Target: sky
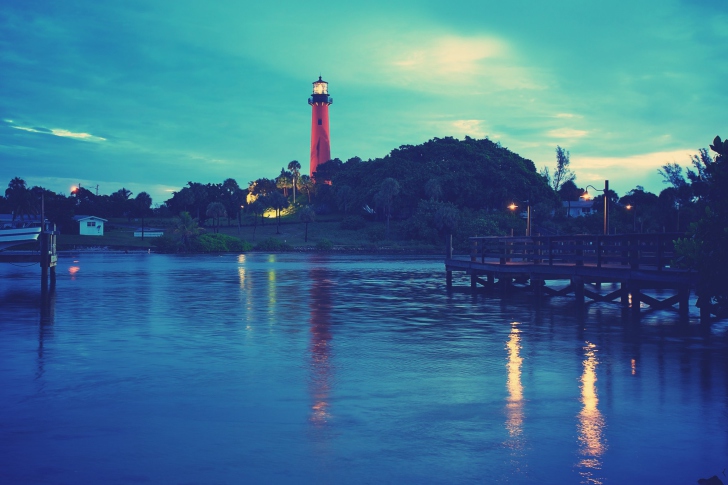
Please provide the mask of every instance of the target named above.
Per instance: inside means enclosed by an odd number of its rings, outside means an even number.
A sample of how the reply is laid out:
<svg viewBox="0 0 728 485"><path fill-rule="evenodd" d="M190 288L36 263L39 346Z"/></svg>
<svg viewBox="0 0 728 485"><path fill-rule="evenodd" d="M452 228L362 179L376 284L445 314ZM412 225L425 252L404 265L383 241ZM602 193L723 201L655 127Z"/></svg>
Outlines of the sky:
<svg viewBox="0 0 728 485"><path fill-rule="evenodd" d="M555 166L557 145L569 150L577 185L602 187L605 179L621 195L638 185L656 193L666 187L656 170L667 162L689 166L691 156L718 136L728 137L725 113L728 105L728 0L500 1L440 1L418 0L313 3L288 1L92 0L44 1L4 0L0 9L0 187L16 176L66 195L77 184L106 195L125 187L135 193L146 191L160 204L188 182L217 183L232 177L242 186L259 177L274 177L293 159L308 171L311 109L306 102L319 75L329 82L332 158L380 158L399 146L422 143L434 137L487 137L541 166Z"/></svg>

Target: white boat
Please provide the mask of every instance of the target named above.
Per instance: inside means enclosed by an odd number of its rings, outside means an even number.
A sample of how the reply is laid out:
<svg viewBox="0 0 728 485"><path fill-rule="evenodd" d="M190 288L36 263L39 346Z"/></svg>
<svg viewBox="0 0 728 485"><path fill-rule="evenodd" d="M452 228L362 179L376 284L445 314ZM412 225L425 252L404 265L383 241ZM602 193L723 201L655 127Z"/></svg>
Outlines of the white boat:
<svg viewBox="0 0 728 485"><path fill-rule="evenodd" d="M0 251L4 250L10 247L37 241L40 235L42 228L39 220L35 221L8 220L0 218Z"/></svg>

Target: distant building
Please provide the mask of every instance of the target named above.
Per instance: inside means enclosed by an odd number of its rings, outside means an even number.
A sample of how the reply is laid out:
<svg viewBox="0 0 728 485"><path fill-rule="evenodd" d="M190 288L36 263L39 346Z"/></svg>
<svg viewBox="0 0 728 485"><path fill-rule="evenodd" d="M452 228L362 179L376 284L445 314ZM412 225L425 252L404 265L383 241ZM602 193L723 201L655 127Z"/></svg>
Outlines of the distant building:
<svg viewBox="0 0 728 485"><path fill-rule="evenodd" d="M587 215L595 212L593 207L594 203L593 200L580 200L578 201L563 201L562 206L565 210L567 217L578 217Z"/></svg>
<svg viewBox="0 0 728 485"><path fill-rule="evenodd" d="M107 220L99 217L86 215L76 215L73 219L79 223L79 235L98 236L104 236L104 224Z"/></svg>
<svg viewBox="0 0 728 485"><path fill-rule="evenodd" d="M164 229L149 228L145 228L143 232L141 228L137 228L134 233L134 237L138 237L141 238L142 236L146 238L152 238L161 237L164 233Z"/></svg>

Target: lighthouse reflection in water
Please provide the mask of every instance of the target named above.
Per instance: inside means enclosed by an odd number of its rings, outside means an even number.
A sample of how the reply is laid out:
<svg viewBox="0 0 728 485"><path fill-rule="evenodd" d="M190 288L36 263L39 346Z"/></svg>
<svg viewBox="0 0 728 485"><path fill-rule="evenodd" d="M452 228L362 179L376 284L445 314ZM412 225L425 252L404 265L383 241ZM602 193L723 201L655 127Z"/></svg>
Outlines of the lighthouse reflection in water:
<svg viewBox="0 0 728 485"><path fill-rule="evenodd" d="M573 314L567 300L555 298L537 308L530 299L506 299L447 290L441 257L314 254L179 255L80 253L60 259L56 292L38 302L37 273L10 266L0 267L0 473L2 483L431 483L562 484L695 483L698 478L720 474L728 454L728 344L720 326L671 325L672 314L656 311L644 314L639 323L622 320L620 307L597 303Z"/></svg>

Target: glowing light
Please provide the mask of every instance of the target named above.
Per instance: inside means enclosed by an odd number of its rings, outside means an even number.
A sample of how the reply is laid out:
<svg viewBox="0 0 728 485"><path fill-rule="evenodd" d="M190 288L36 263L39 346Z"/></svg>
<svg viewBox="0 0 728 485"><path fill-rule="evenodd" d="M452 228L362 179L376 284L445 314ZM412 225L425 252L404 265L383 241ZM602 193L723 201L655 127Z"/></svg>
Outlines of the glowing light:
<svg viewBox="0 0 728 485"><path fill-rule="evenodd" d="M521 381L521 367L523 360L520 356L520 332L517 327L518 323L513 321L509 338L506 347L508 352L507 373L507 382L506 384L508 392L506 412L507 416L506 427L512 439L516 439L522 434L523 414L523 387ZM512 444L517 448L518 442Z"/></svg>
<svg viewBox="0 0 728 485"><path fill-rule="evenodd" d="M636 375L636 361L635 359L631 359L631 373L632 375Z"/></svg>
<svg viewBox="0 0 728 485"><path fill-rule="evenodd" d="M76 266L73 266L69 267L69 273L71 277L71 280L75 280L76 278L76 274L79 272L80 268L81 267Z"/></svg>
<svg viewBox="0 0 728 485"><path fill-rule="evenodd" d="M580 197L586 200L590 200L592 198L588 191L585 191Z"/></svg>
<svg viewBox="0 0 728 485"><path fill-rule="evenodd" d="M601 457L607 449L603 436L603 430L605 426L605 421L598 408L598 398L596 386L597 379L596 370L598 363L596 356L596 346L587 341L583 349L586 357L582 364L584 369L581 378L581 400L583 407L578 416L578 426L581 460L578 465L584 469L580 474L584 480L583 483L603 484L602 479L593 476L593 472L601 469Z"/></svg>
<svg viewBox="0 0 728 485"><path fill-rule="evenodd" d="M511 203L508 207L510 210L514 210L518 208L518 207L515 203Z"/></svg>
<svg viewBox="0 0 728 485"><path fill-rule="evenodd" d="M635 206L633 206L630 204L629 204L624 207L628 210L630 210Z"/></svg>
<svg viewBox="0 0 728 485"><path fill-rule="evenodd" d="M76 193L78 189L78 187L74 186L72 186L70 190L71 193Z"/></svg>

